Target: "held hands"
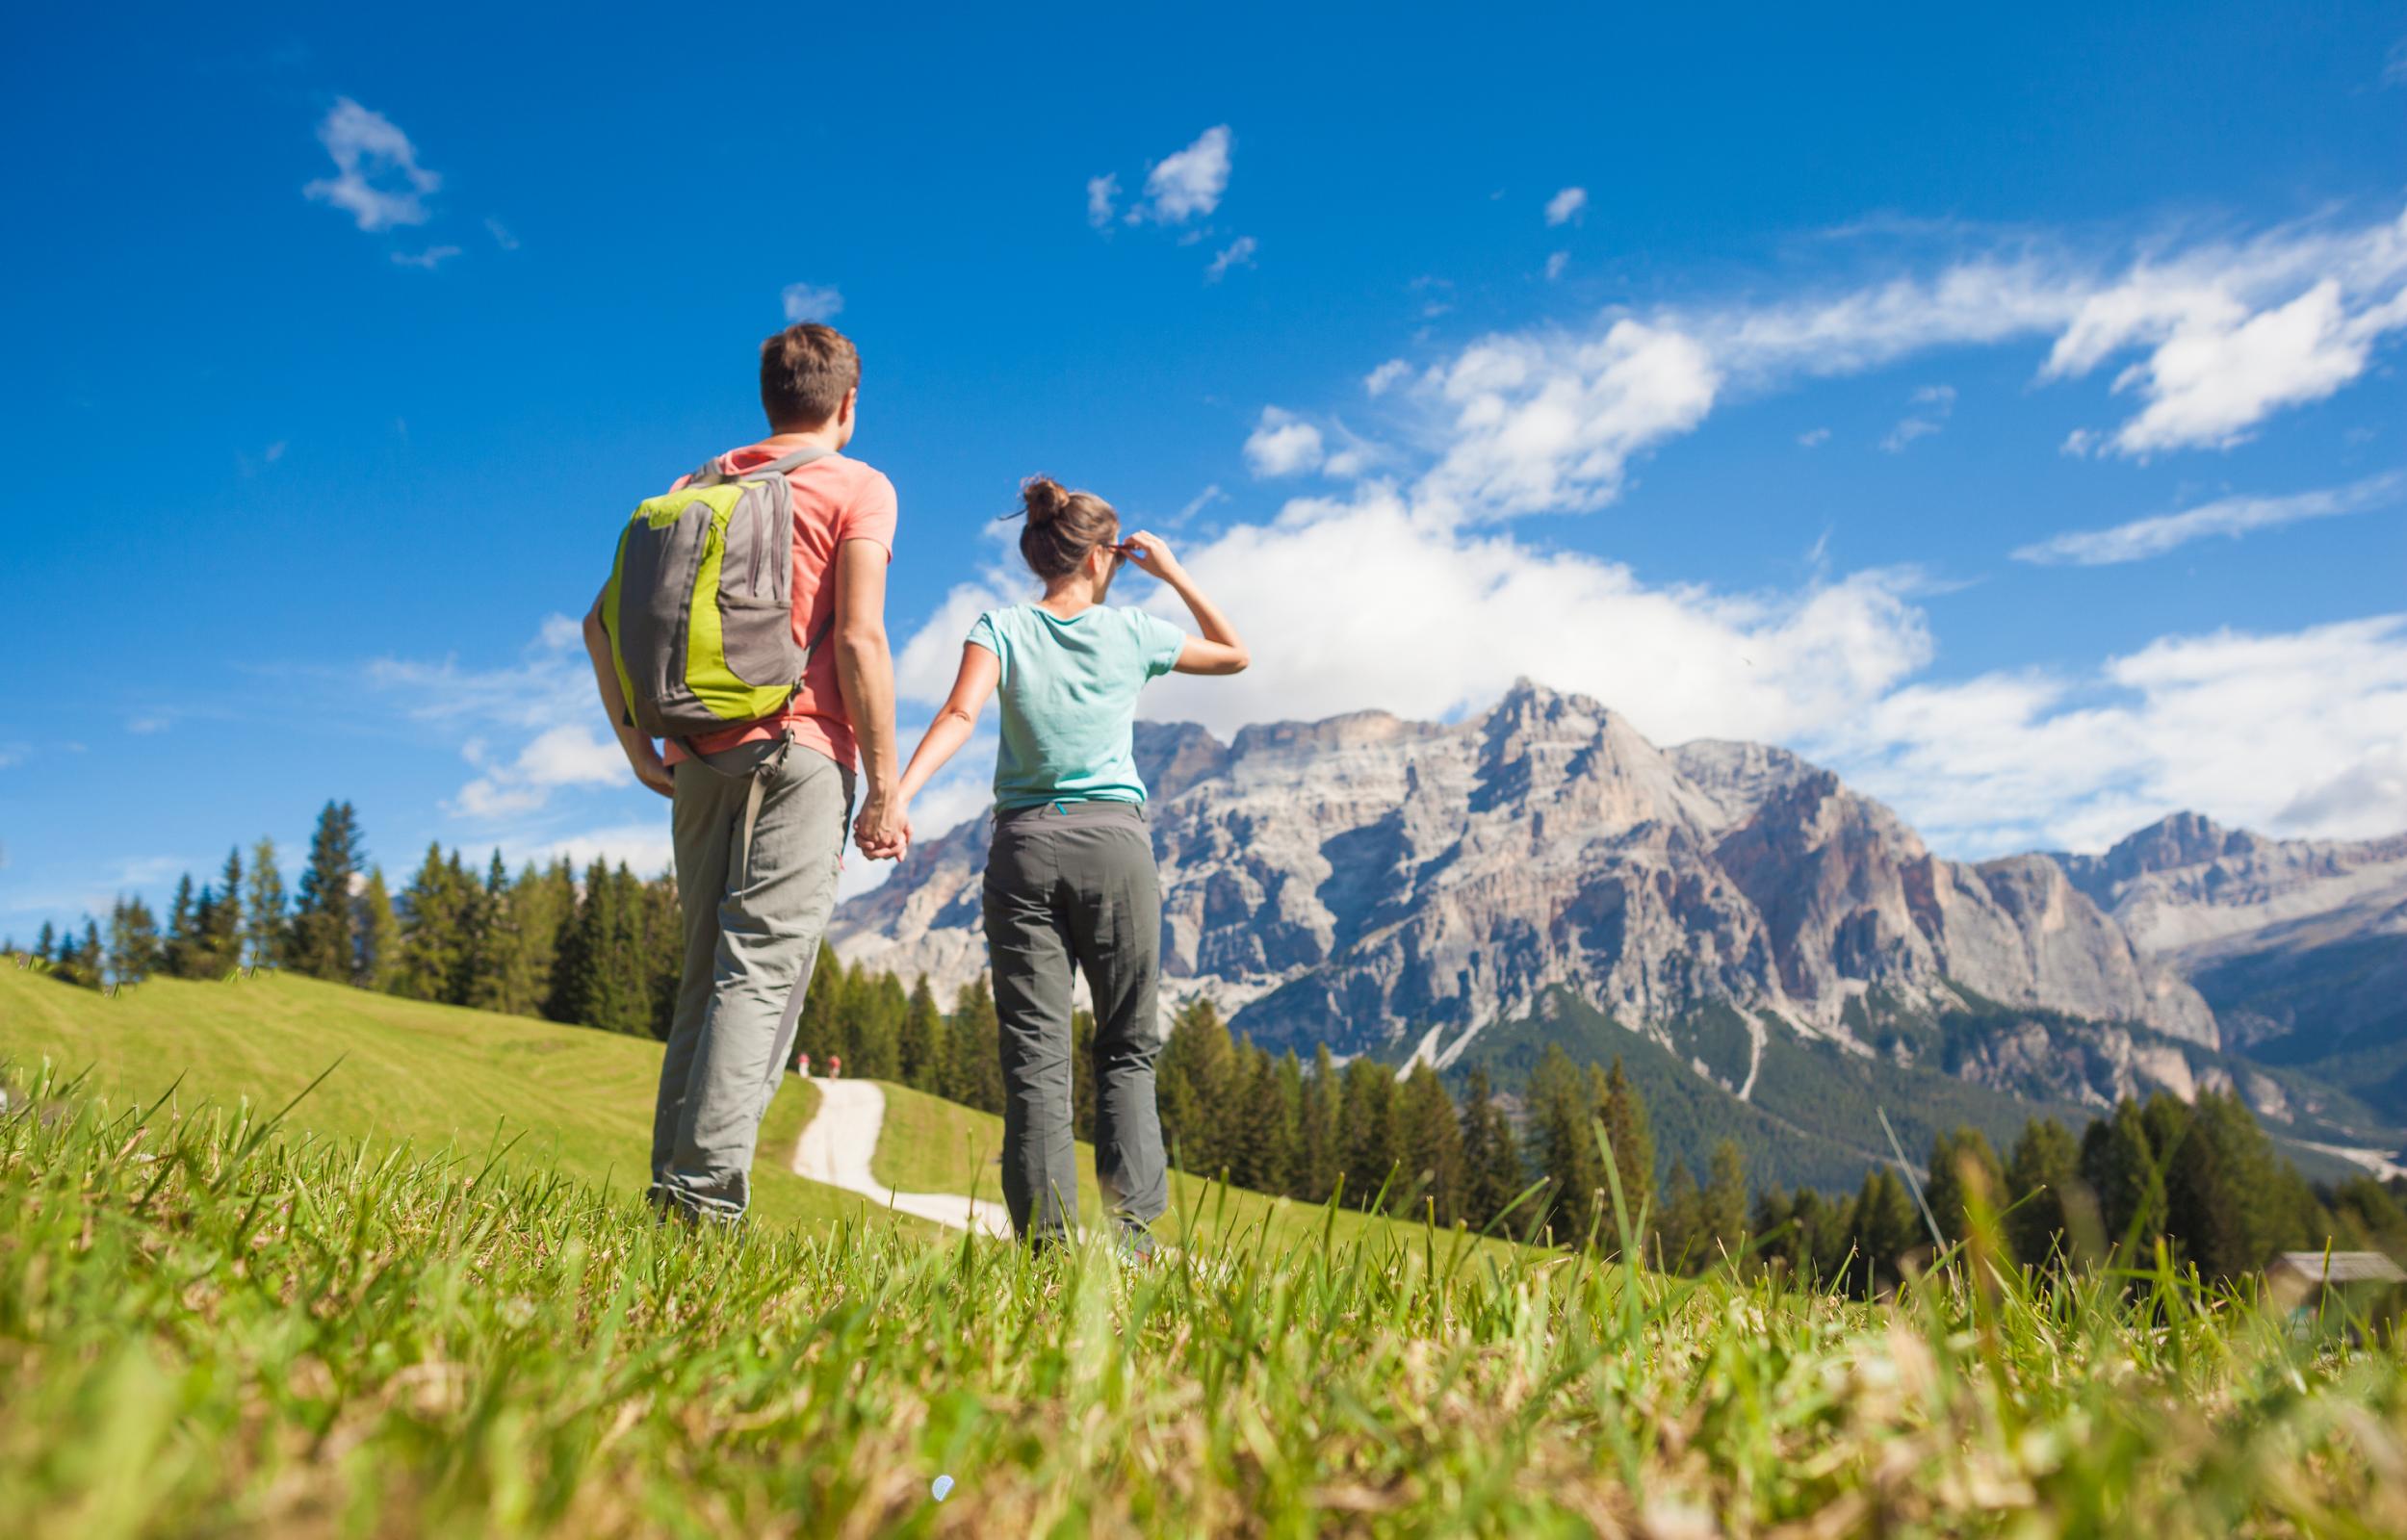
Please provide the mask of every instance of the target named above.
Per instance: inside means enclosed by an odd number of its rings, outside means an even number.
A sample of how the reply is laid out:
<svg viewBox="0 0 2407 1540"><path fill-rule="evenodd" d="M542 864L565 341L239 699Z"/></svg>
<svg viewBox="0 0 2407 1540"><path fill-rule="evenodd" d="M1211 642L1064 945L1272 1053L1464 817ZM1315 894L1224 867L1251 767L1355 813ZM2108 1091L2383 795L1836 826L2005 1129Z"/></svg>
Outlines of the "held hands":
<svg viewBox="0 0 2407 1540"><path fill-rule="evenodd" d="M855 844L865 858L871 860L900 860L907 853L912 836L907 804L872 795L865 804L854 824L853 833Z"/></svg>

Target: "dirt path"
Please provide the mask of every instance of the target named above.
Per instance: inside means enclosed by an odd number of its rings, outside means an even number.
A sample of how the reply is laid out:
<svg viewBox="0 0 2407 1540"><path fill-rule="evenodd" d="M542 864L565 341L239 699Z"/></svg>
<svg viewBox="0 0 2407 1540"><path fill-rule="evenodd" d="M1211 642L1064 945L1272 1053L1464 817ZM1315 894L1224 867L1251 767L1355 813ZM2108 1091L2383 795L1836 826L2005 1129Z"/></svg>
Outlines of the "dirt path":
<svg viewBox="0 0 2407 1540"><path fill-rule="evenodd" d="M1012 1233L1007 1212L1000 1203L956 1194L898 1193L879 1183L870 1168L885 1116L885 1099L881 1089L869 1081L814 1078L812 1083L821 1097L817 1112L797 1142L791 1167L798 1175L863 1195L878 1205L955 1228L975 1228L985 1234L1007 1237Z"/></svg>

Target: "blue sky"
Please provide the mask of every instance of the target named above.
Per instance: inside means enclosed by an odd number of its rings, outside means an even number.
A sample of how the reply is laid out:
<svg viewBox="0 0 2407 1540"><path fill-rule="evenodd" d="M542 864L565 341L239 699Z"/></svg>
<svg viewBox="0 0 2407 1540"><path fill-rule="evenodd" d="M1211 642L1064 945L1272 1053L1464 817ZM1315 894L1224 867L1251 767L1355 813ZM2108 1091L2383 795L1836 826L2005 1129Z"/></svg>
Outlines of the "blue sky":
<svg viewBox="0 0 2407 1540"><path fill-rule="evenodd" d="M1 386L16 489L7 549L19 686L0 697L0 929L24 938L270 833L294 853L328 796L357 803L375 857L398 876L428 842L661 860L663 809L622 779L564 626L591 598L624 510L705 455L757 436L751 350L793 307L831 314L866 354L861 454L893 475L904 509L892 603L911 732L940 695L970 614L1018 588L992 521L1034 470L1095 489L1174 539L1255 644L1254 672L1157 690L1149 708L1215 727L1375 706L1424 716L1478 710L1522 673L1604 699L1659 740L1738 735L1790 744L1890 801L1950 856L2106 841L2179 806L2288 834L2366 835L2407 825L2407 17L2394 7L2187 6L1695 18L1538 9L1467 26L1460 10L1225 8L1178 19L1109 10L884 23L468 10L47 14L17 29L0 99L21 236L0 255L13 365ZM922 827L974 810L978 766L932 793Z"/></svg>

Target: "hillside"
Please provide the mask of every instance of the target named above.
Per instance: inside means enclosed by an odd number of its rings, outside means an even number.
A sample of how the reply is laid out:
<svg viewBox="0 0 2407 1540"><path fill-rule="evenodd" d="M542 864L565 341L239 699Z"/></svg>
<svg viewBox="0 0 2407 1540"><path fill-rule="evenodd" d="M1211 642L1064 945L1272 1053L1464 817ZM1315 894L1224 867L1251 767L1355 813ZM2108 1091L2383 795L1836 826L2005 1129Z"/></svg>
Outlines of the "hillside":
<svg viewBox="0 0 2407 1540"><path fill-rule="evenodd" d="M624 1192L642 1186L660 1047L646 1040L387 996L297 977L264 975L224 985L158 979L110 998L26 971L0 968L0 1065L21 1081L45 1056L68 1075L90 1068L84 1091L118 1105L153 1100L176 1084L173 1107L233 1106L245 1098L269 1112L282 1106L330 1065L335 1068L294 1111L289 1126L312 1134L430 1150L452 1143L480 1154L497 1139L519 1141L508 1157L515 1166L555 1169ZM889 1113L872 1167L888 1185L907 1191L999 1195L1000 1118L896 1085L885 1085ZM755 1170L755 1215L771 1222L889 1216L860 1196L791 1174L787 1166L817 1097L809 1082L788 1076L767 1114ZM1283 1242L1320 1233L1322 1210L1173 1173L1172 1209L1158 1229L1167 1240L1190 1242L1262 1227ZM1418 1227L1345 1211L1334 1219L1339 1238L1418 1231ZM1081 1142L1083 1209L1095 1219L1092 1148Z"/></svg>
<svg viewBox="0 0 2407 1540"><path fill-rule="evenodd" d="M158 979L108 998L27 971L0 967L0 1060L20 1079L45 1056L68 1074L91 1069L85 1091L119 1104L155 1100L175 1085L174 1109L249 1102L272 1112L301 1092L323 1071L332 1069L291 1115L293 1129L427 1152L452 1143L476 1153L514 1138L513 1164L554 1169L622 1193L644 1185L660 1046L647 1040L519 1017L420 1003L292 976L268 976L223 984ZM824 1220L871 1213L862 1199L789 1173L784 1161L814 1107L810 1087L789 1077L771 1103L755 1177L755 1213L766 1221Z"/></svg>

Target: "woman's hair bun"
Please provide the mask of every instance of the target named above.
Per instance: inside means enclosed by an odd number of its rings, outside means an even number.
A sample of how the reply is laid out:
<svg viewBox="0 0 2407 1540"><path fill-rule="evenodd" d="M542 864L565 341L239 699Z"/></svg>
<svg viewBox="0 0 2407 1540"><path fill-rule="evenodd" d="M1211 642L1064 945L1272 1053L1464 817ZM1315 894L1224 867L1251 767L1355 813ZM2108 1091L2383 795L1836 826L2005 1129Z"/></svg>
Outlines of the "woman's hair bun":
<svg viewBox="0 0 2407 1540"><path fill-rule="evenodd" d="M1023 481L1022 489L1023 510L1031 526L1048 525L1067 507L1072 495L1054 479L1038 475Z"/></svg>

